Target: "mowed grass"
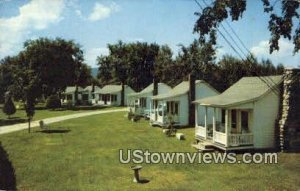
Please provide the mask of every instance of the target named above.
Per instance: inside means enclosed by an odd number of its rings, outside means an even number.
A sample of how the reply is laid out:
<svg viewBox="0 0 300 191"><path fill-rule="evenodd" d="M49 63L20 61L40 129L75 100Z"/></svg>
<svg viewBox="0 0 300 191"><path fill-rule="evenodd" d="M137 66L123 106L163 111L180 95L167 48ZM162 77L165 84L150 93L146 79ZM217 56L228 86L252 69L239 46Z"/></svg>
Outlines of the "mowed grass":
<svg viewBox="0 0 300 191"><path fill-rule="evenodd" d="M279 164L160 164L142 164L141 176L151 182L144 184L136 184L132 182L133 171L129 167L133 164L120 164L119 159L119 149L147 149L152 152L196 152L190 145L194 138L194 128L188 128L178 130L186 135L187 139L183 141L166 137L160 128L150 128L148 121L143 120L136 123L127 120L124 112L97 115L55 123L49 127L53 130L71 130L67 133L42 133L35 129L36 132L29 134L25 131L17 132L0 136L1 143L6 150L15 169L18 190L296 190L300 188L300 154L279 154Z"/></svg>
<svg viewBox="0 0 300 191"><path fill-rule="evenodd" d="M97 111L95 110L118 109L123 107L103 107L97 106L99 107L75 107L72 109L60 108L62 109L53 110L47 109L43 107L39 107L35 110L35 114L33 118L33 122L35 120L40 120L42 119L54 117L66 115L80 113L84 112ZM0 105L0 126L15 124L25 122L27 122L26 111L22 108L16 110L16 113L10 116L11 119L8 119L8 117L2 110L3 105Z"/></svg>

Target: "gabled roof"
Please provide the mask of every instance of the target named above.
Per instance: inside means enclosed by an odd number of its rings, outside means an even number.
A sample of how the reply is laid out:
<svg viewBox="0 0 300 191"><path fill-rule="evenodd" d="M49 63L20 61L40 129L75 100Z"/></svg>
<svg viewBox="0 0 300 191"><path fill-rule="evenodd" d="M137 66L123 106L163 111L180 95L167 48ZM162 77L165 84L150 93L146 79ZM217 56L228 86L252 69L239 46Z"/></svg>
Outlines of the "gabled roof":
<svg viewBox="0 0 300 191"><path fill-rule="evenodd" d="M92 85L86 87L85 86L84 91L92 91L93 87Z"/></svg>
<svg viewBox="0 0 300 191"><path fill-rule="evenodd" d="M181 83L176 86L171 90L168 93L155 96L152 97L152 99L156 100L160 100L170 98L176 97L187 93L189 92L189 81L182 81ZM196 80L195 85L199 83L204 83L208 84L205 81L201 80Z"/></svg>
<svg viewBox="0 0 300 191"><path fill-rule="evenodd" d="M244 77L234 84L220 95L205 98L197 100L194 102L203 105L218 107L225 107L242 104L249 102L254 101L258 99L262 96L271 91L279 85L282 81L282 76L266 76L262 77ZM267 85L264 81L269 82L267 83L271 85Z"/></svg>
<svg viewBox="0 0 300 191"><path fill-rule="evenodd" d="M94 93L103 94L111 94L119 92L122 90L122 85L105 85L104 87L99 89L94 92Z"/></svg>
<svg viewBox="0 0 300 191"><path fill-rule="evenodd" d="M152 83L149 85L141 91L137 93L132 93L127 96L136 97L141 97L145 96L145 95L153 92L154 88L154 84ZM162 83L158 83L158 89L160 85L161 86L164 85L168 86L166 84Z"/></svg>
<svg viewBox="0 0 300 191"><path fill-rule="evenodd" d="M64 92L66 94L71 93L75 93L76 89L76 86L67 86ZM78 92L82 92L83 90L83 88L79 86L78 88Z"/></svg>
<svg viewBox="0 0 300 191"><path fill-rule="evenodd" d="M86 87L85 86L84 91L92 91L93 90L93 86L91 85ZM94 89L94 91L101 89L97 86L95 86Z"/></svg>

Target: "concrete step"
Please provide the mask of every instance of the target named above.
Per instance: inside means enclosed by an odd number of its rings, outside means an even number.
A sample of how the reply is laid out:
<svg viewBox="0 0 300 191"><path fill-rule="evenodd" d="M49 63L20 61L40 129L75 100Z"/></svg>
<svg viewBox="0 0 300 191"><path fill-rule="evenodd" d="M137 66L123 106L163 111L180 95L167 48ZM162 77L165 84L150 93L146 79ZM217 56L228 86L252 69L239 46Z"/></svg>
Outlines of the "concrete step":
<svg viewBox="0 0 300 191"><path fill-rule="evenodd" d="M192 144L192 148L193 147L198 150L200 151L198 152L210 152L214 151L214 148L209 148L211 147L208 148L201 143L197 143L199 144Z"/></svg>

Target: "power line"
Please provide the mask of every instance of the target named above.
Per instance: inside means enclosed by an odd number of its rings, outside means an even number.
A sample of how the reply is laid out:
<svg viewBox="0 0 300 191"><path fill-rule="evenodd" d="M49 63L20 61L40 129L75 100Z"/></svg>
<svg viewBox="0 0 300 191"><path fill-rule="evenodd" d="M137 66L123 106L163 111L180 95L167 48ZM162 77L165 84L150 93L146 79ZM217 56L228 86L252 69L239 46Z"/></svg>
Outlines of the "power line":
<svg viewBox="0 0 300 191"><path fill-rule="evenodd" d="M277 87L276 88L276 83L269 77L267 76L263 77L267 79L262 79L259 74L255 71L254 71L257 76L272 89L274 89L274 92L279 94L280 93ZM235 35L239 40L245 49L248 53L250 56L251 54L251 52L249 50L242 41L239 37L235 32L234 30L227 21L227 20L224 21L228 23L227 24L231 29L234 33ZM220 23L221 26L237 46L240 51L244 54L244 53L234 40L231 35L226 29L223 25L224 24ZM249 59L247 55L245 55L246 59L251 63L252 63L250 59ZM208 4L204 1L206 0L202 0L204 4L208 7ZM199 4L201 3L197 3L201 8L203 11L203 7ZM252 58L254 62L255 62L253 57L249 57ZM272 87L269 86L270 83ZM275 5L276 1L274 4ZM243 60L242 57L241 59Z"/></svg>
<svg viewBox="0 0 300 191"><path fill-rule="evenodd" d="M273 85L268 83L271 83L269 82L264 78L268 78L266 75L266 77L262 77L258 75L256 71L254 71L258 78L266 84L274 93L279 94L278 88L275 87L276 83L270 78L269 79L273 82ZM223 38L233 50L240 58L243 61L245 61L241 55L234 47L231 43L225 36L217 27L216 29ZM244 54L244 53L230 34L222 24L221 22L220 24L221 26L224 30L230 37L237 46L242 53ZM196 0L194 0L199 7L204 11L204 9L200 3ZM246 56L247 62L248 60L251 64L253 62ZM249 52L250 52L246 47L243 43L244 48ZM206 5L207 6L208 6L204 0L202 0ZM234 33L236 34L235 31ZM240 40L241 42L241 39Z"/></svg>

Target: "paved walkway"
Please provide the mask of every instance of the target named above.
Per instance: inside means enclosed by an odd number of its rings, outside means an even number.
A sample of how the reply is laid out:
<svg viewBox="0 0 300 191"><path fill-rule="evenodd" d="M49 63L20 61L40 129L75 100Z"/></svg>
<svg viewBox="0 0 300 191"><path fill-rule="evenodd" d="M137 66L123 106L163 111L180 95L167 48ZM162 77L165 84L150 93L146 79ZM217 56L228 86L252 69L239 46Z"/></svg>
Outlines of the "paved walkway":
<svg viewBox="0 0 300 191"><path fill-rule="evenodd" d="M66 115L57 117L53 117L44 119L42 119L46 125L49 124L66 120L71 119L88 116L99 114L110 113L114 112L118 112L127 111L127 108L122 108L124 109L117 109L100 111L96 111L86 112L75 114ZM28 128L28 123L21 123L17 124L4 126L0 126L0 134L4 134L16 131L23 130ZM39 120L31 122L31 127L35 127L39 126L39 121L41 120Z"/></svg>

